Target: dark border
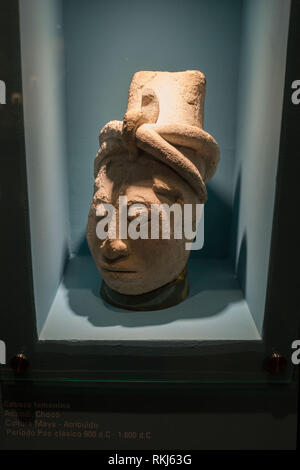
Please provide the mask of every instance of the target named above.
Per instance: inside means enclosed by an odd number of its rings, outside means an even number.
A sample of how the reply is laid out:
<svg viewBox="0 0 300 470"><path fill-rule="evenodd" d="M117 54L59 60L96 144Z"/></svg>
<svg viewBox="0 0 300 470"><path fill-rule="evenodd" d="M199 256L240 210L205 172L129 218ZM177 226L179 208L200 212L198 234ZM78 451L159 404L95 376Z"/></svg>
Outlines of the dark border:
<svg viewBox="0 0 300 470"><path fill-rule="evenodd" d="M300 0L292 0L291 6L287 55L284 96L280 142L278 169L272 235L270 260L263 335L269 349L275 347L272 343L273 333L277 332L277 347L279 351L285 347L286 336L290 338L291 343L295 338L295 324L289 320L297 311L299 320L300 313L299 304L300 282L299 266L300 262L300 252L299 248L300 236L299 209L300 205L299 182L300 169L299 146L300 118L300 105L294 105L291 100L293 90L291 86L293 81L300 78ZM298 338L300 338L299 321L298 322ZM285 331L286 335L281 335L281 331Z"/></svg>
<svg viewBox="0 0 300 470"><path fill-rule="evenodd" d="M1 267L0 274L1 298L1 314L4 318L6 328L0 330L0 338L7 344L7 357L11 357L18 351L26 350L31 356L33 347L33 341L37 339L37 334L35 324L35 308L34 304L29 219L28 198L26 170L26 162L23 111L23 104L11 104L11 93L19 93L22 97L22 86L18 0L0 0L0 7L0 78L6 82L7 103L0 106L0 157L1 193L0 203L2 220L0 238Z"/></svg>

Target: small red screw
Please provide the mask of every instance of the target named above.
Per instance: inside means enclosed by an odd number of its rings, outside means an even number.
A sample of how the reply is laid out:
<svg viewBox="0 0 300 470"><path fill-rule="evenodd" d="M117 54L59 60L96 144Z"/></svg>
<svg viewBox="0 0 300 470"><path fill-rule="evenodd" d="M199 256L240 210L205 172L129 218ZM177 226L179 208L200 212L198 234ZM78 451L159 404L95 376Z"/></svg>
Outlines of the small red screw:
<svg viewBox="0 0 300 470"><path fill-rule="evenodd" d="M11 359L11 366L14 370L16 374L21 374L25 373L28 368L29 364L29 362L27 358L24 353L19 353Z"/></svg>
<svg viewBox="0 0 300 470"><path fill-rule="evenodd" d="M286 358L279 353L278 352L274 352L267 358L266 363L266 368L268 372L273 373L279 373L283 371L287 366L287 362Z"/></svg>

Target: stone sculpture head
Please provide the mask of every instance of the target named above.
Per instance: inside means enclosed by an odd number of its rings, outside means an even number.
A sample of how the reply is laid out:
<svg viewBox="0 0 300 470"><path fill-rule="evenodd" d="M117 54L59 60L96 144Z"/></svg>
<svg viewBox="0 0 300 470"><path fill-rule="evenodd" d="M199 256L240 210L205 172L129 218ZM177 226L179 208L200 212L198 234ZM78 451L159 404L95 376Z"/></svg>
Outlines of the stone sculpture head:
<svg viewBox="0 0 300 470"><path fill-rule="evenodd" d="M205 88L205 76L197 70L173 73L163 72L139 72L134 75L129 92L128 108L123 121L110 121L102 130L99 137L100 149L95 160L94 173L95 179L94 194L87 227L87 238L90 250L97 266L107 286L118 293L130 296L137 296L154 291L172 282L184 271L189 255L186 245L187 240L184 233L181 238L175 238L175 222L172 218L170 237L163 239L161 218L155 219L160 221L158 238L151 238L153 222L151 207L163 204L168 206L190 204L194 207L198 204L204 204L207 197L205 183L215 172L219 158L219 149L214 139L202 129ZM128 222L139 221L139 229L148 234L147 238L133 239L126 229L126 235L120 228L119 221L128 212ZM106 235L101 237L95 228L104 216L109 222L106 226ZM107 204L111 204L115 209L115 217L107 218ZM126 213L120 203L120 195L127 204ZM193 228L196 228L195 211L193 211ZM138 206L142 204L143 210Z"/></svg>

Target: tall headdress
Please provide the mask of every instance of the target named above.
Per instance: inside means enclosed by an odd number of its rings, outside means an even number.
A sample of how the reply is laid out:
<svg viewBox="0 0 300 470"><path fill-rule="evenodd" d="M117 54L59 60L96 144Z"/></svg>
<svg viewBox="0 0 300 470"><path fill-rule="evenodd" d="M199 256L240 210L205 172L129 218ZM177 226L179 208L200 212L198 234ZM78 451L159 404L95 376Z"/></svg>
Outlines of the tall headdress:
<svg viewBox="0 0 300 470"><path fill-rule="evenodd" d="M96 160L96 167L107 155L118 155L121 151L128 150L131 159L138 158L138 153L140 149L170 167L190 185L199 197L200 202L204 203L208 197L205 184L214 174L219 160L219 149L218 145L212 136L203 130L203 121L206 77L200 71L190 70L182 72L141 71L134 74L129 90L128 105L123 121L111 121L104 126L100 133L99 139L100 147Z"/></svg>

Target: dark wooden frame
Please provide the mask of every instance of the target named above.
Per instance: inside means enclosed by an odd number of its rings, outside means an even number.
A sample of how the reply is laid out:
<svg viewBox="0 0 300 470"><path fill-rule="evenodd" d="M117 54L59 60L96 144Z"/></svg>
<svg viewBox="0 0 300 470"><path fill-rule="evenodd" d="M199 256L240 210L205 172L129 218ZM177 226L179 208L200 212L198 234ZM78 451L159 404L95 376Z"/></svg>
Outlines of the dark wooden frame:
<svg viewBox="0 0 300 470"><path fill-rule="evenodd" d="M273 382L290 384L294 377L294 368L290 361L292 341L297 338L299 314L298 300L299 284L299 256L300 224L296 224L299 179L298 134L300 126L300 108L291 103L291 82L300 77L300 55L297 47L300 42L300 0L293 0L291 9L279 158L274 216L263 337L262 341L207 342L189 343L177 347L176 342L161 344L156 348L135 342L118 345L102 342L82 342L78 345L71 342L38 341L36 327L33 289L25 150L23 111L22 105L8 103L0 108L1 175L2 179L1 201L2 229L0 235L1 267L1 295L0 338L6 342L8 360L23 351L31 361L27 376L30 380L89 380L115 382L138 381L186 383L241 383L268 384ZM0 41L2 49L0 57L1 79L6 80L8 96L11 92L22 92L18 0L2 0L0 4ZM274 349L286 357L288 365L281 374L271 374L264 369L265 360ZM11 379L12 373L9 364L0 368L3 378Z"/></svg>

